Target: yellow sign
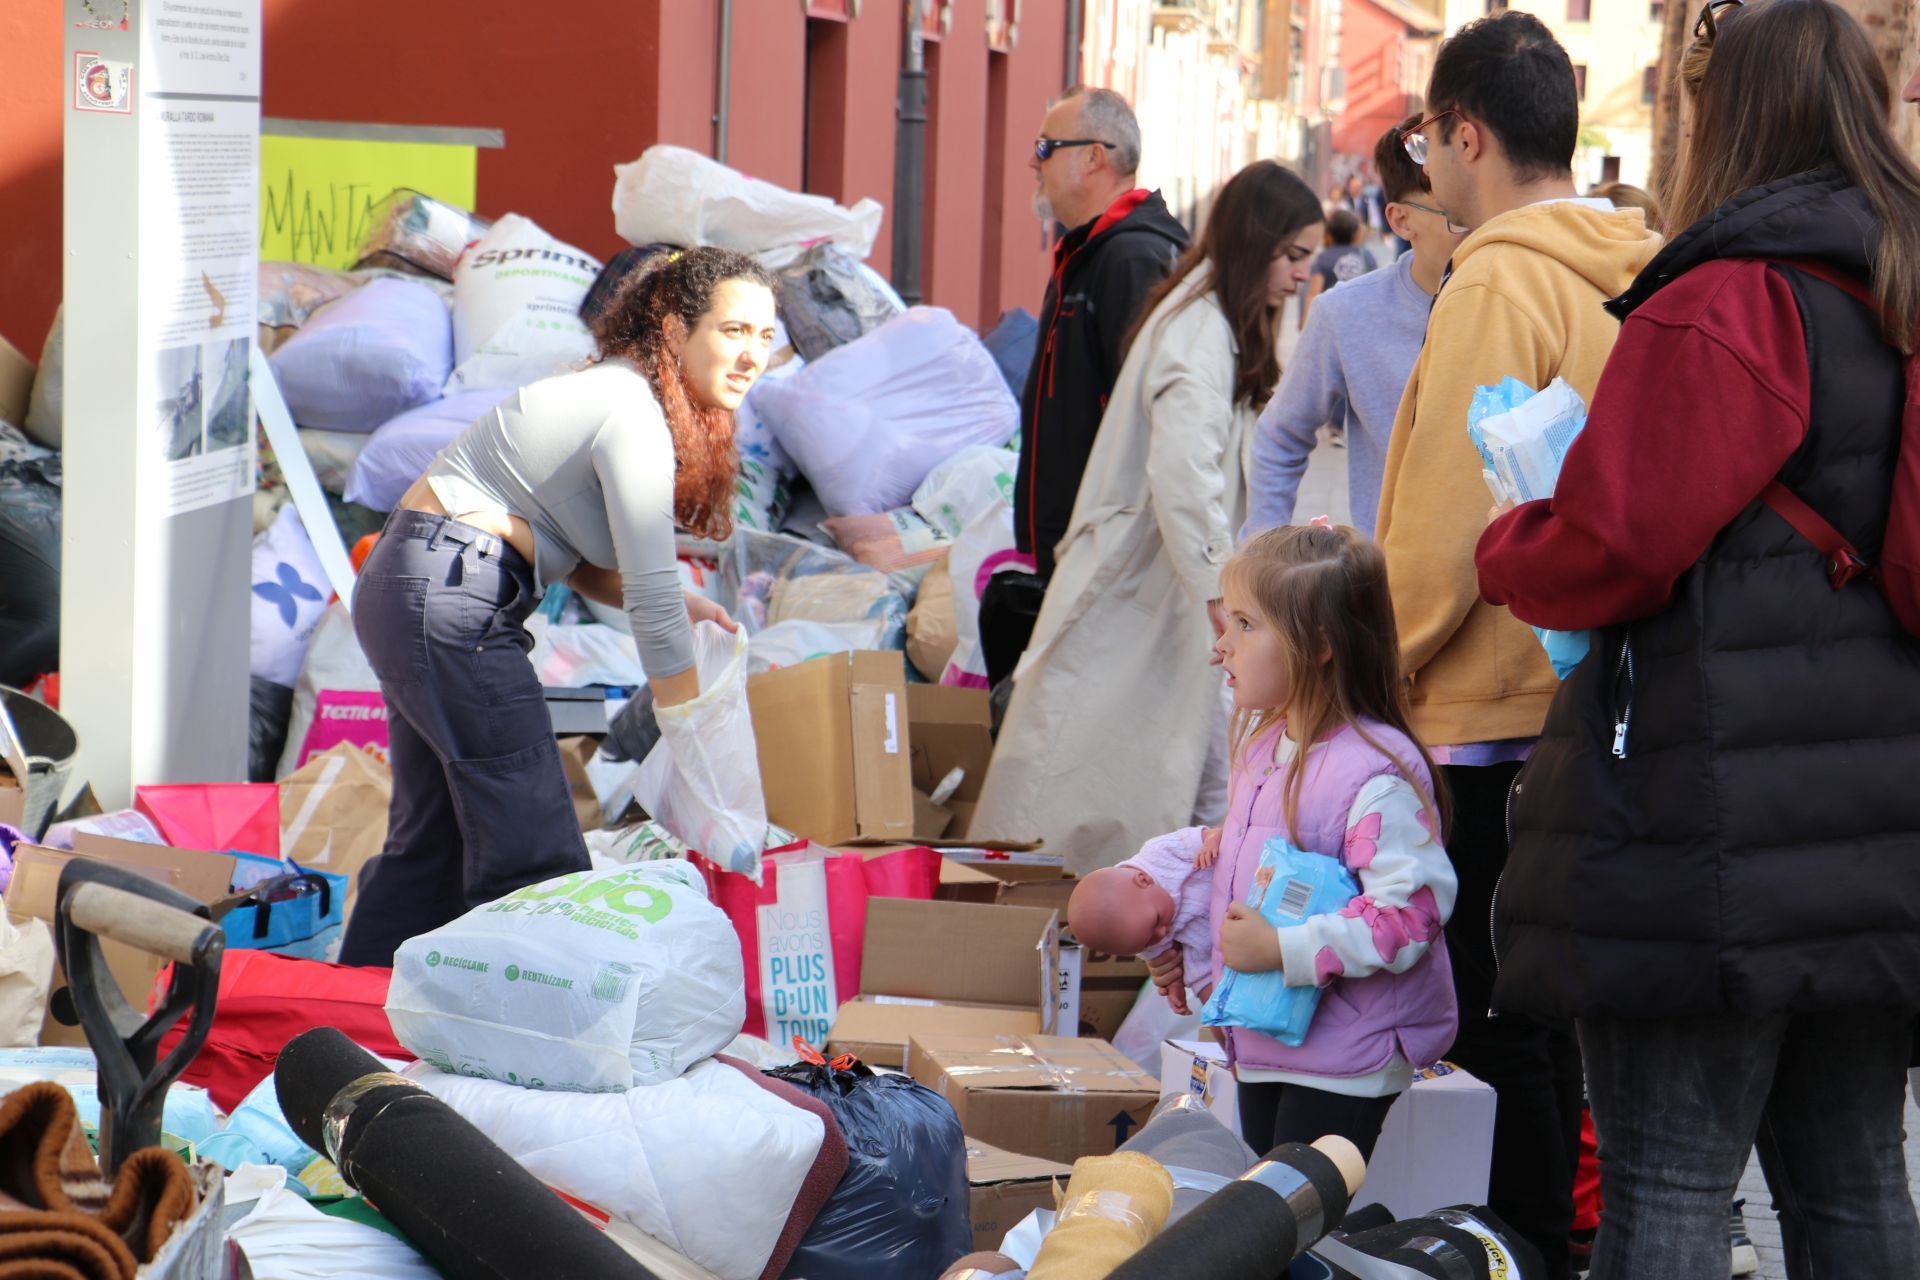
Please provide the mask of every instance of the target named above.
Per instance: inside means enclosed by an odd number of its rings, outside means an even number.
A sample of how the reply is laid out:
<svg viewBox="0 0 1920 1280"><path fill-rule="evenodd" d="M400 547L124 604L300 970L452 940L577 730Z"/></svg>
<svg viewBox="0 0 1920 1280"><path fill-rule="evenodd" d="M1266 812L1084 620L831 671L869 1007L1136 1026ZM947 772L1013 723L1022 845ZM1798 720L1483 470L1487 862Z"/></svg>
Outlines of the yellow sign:
<svg viewBox="0 0 1920 1280"><path fill-rule="evenodd" d="M298 137L263 134L260 141L262 191L260 257L264 260L295 261L337 268L351 267L371 224L373 206L397 188L411 188L463 209L474 209L477 189L477 149L469 145Z"/></svg>

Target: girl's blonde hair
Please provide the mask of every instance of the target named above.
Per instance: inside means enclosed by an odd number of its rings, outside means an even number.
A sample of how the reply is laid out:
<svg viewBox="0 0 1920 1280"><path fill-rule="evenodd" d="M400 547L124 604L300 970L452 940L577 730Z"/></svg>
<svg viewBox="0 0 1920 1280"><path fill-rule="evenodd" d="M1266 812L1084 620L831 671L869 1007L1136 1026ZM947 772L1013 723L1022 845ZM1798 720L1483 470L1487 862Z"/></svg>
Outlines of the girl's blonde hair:
<svg viewBox="0 0 1920 1280"><path fill-rule="evenodd" d="M1434 836L1441 839L1451 814L1448 797L1432 758L1412 730L1385 561L1377 545L1352 528L1312 525L1279 527L1253 538L1230 559L1223 572L1223 587L1241 597L1279 634L1287 665L1289 700L1285 707L1235 713L1231 733L1236 762L1271 727L1284 721L1298 746L1284 783L1284 811L1290 835L1298 842L1296 818L1309 746L1341 727L1351 728L1369 745L1390 759L1421 796ZM1433 784L1425 787L1414 769L1368 731L1363 722L1371 720L1399 730L1413 745Z"/></svg>

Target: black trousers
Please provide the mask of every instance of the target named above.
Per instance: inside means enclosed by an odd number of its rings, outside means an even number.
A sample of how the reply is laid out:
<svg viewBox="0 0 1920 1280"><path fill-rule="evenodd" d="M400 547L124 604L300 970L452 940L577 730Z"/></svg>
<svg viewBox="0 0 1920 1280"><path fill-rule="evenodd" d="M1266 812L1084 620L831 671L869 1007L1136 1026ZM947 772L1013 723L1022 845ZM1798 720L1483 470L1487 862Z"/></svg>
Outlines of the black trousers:
<svg viewBox="0 0 1920 1280"><path fill-rule="evenodd" d="M531 569L517 552L489 534L451 519L404 510L394 512L357 579L352 609L357 637L378 678L388 711L392 784L388 836L382 852L364 865L340 954L342 963L385 966L401 943L519 888L590 866L540 685L526 657L532 643L522 624L537 602Z"/></svg>
<svg viewBox="0 0 1920 1280"><path fill-rule="evenodd" d="M1242 1138L1261 1156L1287 1142L1311 1143L1314 1139L1336 1133L1352 1141L1366 1160L1371 1158L1385 1118L1398 1096L1358 1097L1337 1094L1294 1083L1244 1082L1237 1084L1237 1100Z"/></svg>
<svg viewBox="0 0 1920 1280"><path fill-rule="evenodd" d="M1497 972L1491 933L1493 894L1508 857L1507 795L1521 765L1510 763L1485 766L1442 766L1453 801L1453 820L1446 847L1460 883L1456 904L1445 930L1459 1007L1460 1031L1448 1057L1494 1088L1498 1097L1487 1204L1512 1228L1542 1253L1549 1280L1563 1280L1570 1268L1568 1247L1573 1218L1572 1185L1578 1157L1583 1081L1578 1047L1570 1024L1552 1024L1514 1013L1492 1013L1492 991Z"/></svg>

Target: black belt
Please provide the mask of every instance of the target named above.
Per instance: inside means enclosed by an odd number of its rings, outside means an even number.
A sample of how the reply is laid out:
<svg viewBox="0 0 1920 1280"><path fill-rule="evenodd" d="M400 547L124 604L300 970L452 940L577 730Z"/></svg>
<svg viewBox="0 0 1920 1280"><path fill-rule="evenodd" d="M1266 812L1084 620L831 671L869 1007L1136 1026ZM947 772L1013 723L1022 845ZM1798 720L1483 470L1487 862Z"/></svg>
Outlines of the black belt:
<svg viewBox="0 0 1920 1280"><path fill-rule="evenodd" d="M526 561L516 549L495 535L447 516L402 508L391 512L382 535L425 539L432 549L449 542L471 550L484 559L492 559L510 567L527 569Z"/></svg>

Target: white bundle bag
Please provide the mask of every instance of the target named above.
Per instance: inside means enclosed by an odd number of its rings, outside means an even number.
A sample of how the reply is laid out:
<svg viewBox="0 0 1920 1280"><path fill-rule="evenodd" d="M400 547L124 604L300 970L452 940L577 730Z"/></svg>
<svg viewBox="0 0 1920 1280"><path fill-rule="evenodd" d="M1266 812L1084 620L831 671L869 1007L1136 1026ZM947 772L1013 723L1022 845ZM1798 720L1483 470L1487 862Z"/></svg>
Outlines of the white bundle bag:
<svg viewBox="0 0 1920 1280"><path fill-rule="evenodd" d="M704 620L694 628L694 646L701 693L692 701L656 710L661 736L641 766L633 786L634 799L668 832L724 869L760 880L761 856L767 845L768 820L746 687L750 644L744 627L730 634L716 623Z"/></svg>
<svg viewBox="0 0 1920 1280"><path fill-rule="evenodd" d="M1033 571L1033 556L1017 552L1011 503L1002 501L971 522L957 538L949 554L956 645L939 682L944 685L982 689L989 688L984 654L980 645L978 621L981 597L993 574L1008 570Z"/></svg>
<svg viewBox="0 0 1920 1280"><path fill-rule="evenodd" d="M251 556L251 593L250 675L284 686L295 687L303 668L311 638L327 608L332 589L297 508L291 503L281 509L271 526L254 540Z"/></svg>
<svg viewBox="0 0 1920 1280"><path fill-rule="evenodd" d="M972 445L1004 445L1018 429L1019 408L995 362L976 336L944 308L916 307L862 337L827 353L791 378L757 387L756 408L832 515L873 514L907 506L919 486L936 467Z"/></svg>
<svg viewBox="0 0 1920 1280"><path fill-rule="evenodd" d="M511 214L502 218L459 258L454 277L454 368L444 387L447 397L470 390L518 388L564 371L593 354L594 340L577 313L603 265L582 251L556 239L525 217Z"/></svg>
<svg viewBox="0 0 1920 1280"><path fill-rule="evenodd" d="M949 538L958 538L965 528L1000 502L1012 502L1020 457L1014 451L998 446L976 446L961 451L935 467L913 494L912 506L932 527L944 531Z"/></svg>
<svg viewBox="0 0 1920 1280"><path fill-rule="evenodd" d="M386 1010L396 1039L419 1058L447 1072L549 1091L602 1092L670 1081L726 1046L745 1024L744 975L740 942L725 914L708 900L700 873L686 861L661 861L560 876L517 891L403 944L396 954Z"/></svg>
<svg viewBox="0 0 1920 1280"><path fill-rule="evenodd" d="M615 166L616 180L612 202L617 232L632 245L663 243L685 246L715 246L758 255L764 264L776 270L798 259L806 246L828 239L859 259L867 258L877 238L885 211L877 201L865 197L849 210L822 196L796 193L741 173L692 150L655 144L632 163Z"/></svg>

